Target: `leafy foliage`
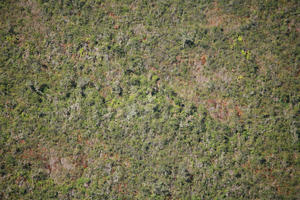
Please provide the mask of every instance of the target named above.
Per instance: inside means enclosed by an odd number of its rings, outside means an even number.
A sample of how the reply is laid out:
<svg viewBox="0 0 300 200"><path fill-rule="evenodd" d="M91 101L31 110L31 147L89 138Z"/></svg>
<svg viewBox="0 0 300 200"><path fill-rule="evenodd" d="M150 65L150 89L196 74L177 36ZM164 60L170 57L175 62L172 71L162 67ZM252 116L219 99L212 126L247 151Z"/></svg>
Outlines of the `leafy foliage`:
<svg viewBox="0 0 300 200"><path fill-rule="evenodd" d="M300 106L299 59L299 2L282 0L252 1L233 0L229 2L206 0L199 1L177 0L151 1L147 0L77 0L41 0L19 1L12 0L0 2L0 135L0 199L296 199L299 195L299 110Z"/></svg>

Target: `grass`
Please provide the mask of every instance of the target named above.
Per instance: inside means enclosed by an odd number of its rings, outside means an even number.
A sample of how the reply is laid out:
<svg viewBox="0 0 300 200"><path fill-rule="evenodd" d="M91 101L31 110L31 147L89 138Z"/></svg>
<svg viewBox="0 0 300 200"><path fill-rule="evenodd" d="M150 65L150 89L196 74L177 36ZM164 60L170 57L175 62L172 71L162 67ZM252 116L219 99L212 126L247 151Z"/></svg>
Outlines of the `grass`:
<svg viewBox="0 0 300 200"><path fill-rule="evenodd" d="M0 199L296 199L299 195L299 112L300 105L299 60L299 2L294 0L241 1L205 0L201 1L167 0L163 1L103 0L70 1L38 0L23 1L8 0L0 2L0 148Z"/></svg>

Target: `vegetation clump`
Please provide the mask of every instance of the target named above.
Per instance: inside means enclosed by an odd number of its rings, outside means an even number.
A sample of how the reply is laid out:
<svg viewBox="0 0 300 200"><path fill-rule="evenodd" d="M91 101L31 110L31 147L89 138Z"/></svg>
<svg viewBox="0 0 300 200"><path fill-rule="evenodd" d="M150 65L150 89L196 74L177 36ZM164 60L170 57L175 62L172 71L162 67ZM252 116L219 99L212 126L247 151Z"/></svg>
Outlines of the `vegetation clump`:
<svg viewBox="0 0 300 200"><path fill-rule="evenodd" d="M299 115L300 111L299 30L299 1L293 0L240 1L208 0L197 1L183 0L64 0L4 0L0 4L0 199L297 199L299 195Z"/></svg>

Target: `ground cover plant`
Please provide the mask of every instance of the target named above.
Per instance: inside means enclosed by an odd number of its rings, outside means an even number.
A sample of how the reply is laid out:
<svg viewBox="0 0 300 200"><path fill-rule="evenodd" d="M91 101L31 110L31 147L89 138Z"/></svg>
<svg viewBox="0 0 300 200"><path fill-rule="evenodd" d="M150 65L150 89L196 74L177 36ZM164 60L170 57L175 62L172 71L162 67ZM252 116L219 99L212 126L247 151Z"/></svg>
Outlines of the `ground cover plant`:
<svg viewBox="0 0 300 200"><path fill-rule="evenodd" d="M300 2L296 0L230 0L60 0L5 0L0 3L0 199L296 199L300 197L299 154L300 76L299 60Z"/></svg>

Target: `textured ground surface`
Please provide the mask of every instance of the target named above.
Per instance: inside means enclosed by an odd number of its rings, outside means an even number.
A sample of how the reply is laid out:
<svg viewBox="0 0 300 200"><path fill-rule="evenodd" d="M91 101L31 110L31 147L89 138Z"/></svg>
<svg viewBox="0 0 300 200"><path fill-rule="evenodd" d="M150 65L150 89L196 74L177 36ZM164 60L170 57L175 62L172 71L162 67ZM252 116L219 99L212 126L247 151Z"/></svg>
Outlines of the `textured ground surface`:
<svg viewBox="0 0 300 200"><path fill-rule="evenodd" d="M298 0L248 0L217 1L209 0L85 0L27 0L0 1L0 199L296 199L299 195L299 152L300 84L299 56L300 6Z"/></svg>

